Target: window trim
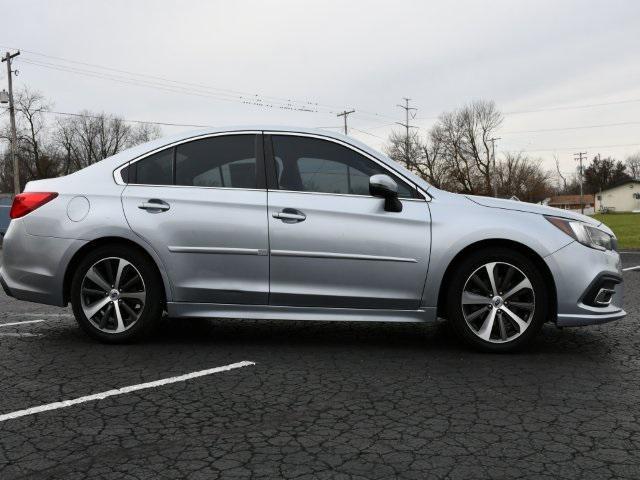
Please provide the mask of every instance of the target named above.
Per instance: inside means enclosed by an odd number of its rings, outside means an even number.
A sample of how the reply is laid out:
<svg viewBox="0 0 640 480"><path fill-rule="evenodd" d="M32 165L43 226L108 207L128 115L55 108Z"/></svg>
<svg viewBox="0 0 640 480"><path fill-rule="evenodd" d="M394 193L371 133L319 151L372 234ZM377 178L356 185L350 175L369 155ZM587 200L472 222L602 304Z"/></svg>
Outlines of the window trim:
<svg viewBox="0 0 640 480"><path fill-rule="evenodd" d="M271 135L288 136L295 136L318 139L332 142L348 148L372 161L380 166L393 177L398 177L415 189L419 198L403 198L402 201L430 202L432 198L426 191L411 180L374 156L348 143L332 137L319 134L271 130L240 130L236 131L230 131L201 134L181 139L144 153L128 161L114 169L112 173L114 181L119 186L136 186L182 188L260 191L274 190L284 192L353 197L364 198L374 198L366 195L328 193L324 192L307 192L284 190L279 189L275 171L273 149L271 139ZM230 187L203 187L176 185L155 185L127 183L122 178L121 171L127 167L149 156L169 148L175 148L180 145L192 141L220 136L235 135L242 135L251 134L258 136L263 140L256 142L263 147L256 150L257 162L258 188L252 189L245 189ZM264 174L259 172L262 163Z"/></svg>
<svg viewBox="0 0 640 480"><path fill-rule="evenodd" d="M265 157L263 139L263 132L254 130L241 131L221 132L198 135L179 140L157 148L132 159L113 170L113 177L116 185L127 186L160 187L171 188L187 188L229 190L266 191L266 184L264 176L264 171ZM175 167L177 146L194 141L222 136L229 136L231 135L254 135L256 138L256 172L257 188L221 187L214 187L183 185L176 185L175 182L176 171ZM173 149L173 175L174 177L172 185L161 185L130 183L125 182L122 176L122 170L152 155L169 149Z"/></svg>
<svg viewBox="0 0 640 480"><path fill-rule="evenodd" d="M290 190L280 189L277 178L275 164L275 158L272 140L271 136L292 136L318 139L332 142L347 148L359 154L372 161L378 165L393 178L398 177L415 191L417 197L405 198L399 199L402 201L412 201L425 202L431 200L429 195L412 181L383 162L366 152L348 143L332 137L324 136L320 134L313 134L294 132L266 131L265 129L263 138L265 146L265 160L264 164L267 171L267 189L285 193L294 193L348 197L367 198L375 198L370 195L351 194Z"/></svg>

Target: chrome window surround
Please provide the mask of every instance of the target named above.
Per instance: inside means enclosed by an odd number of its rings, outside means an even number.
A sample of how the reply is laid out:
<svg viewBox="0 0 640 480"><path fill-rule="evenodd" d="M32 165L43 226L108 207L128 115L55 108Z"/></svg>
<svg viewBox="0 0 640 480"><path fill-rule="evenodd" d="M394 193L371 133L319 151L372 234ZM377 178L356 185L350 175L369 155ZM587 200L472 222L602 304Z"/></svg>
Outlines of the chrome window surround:
<svg viewBox="0 0 640 480"><path fill-rule="evenodd" d="M159 152L188 142L220 136L248 134L282 135L315 138L335 143L350 149L355 152L374 162L393 176L399 177L405 182L415 189L423 198L402 198L401 201L430 201L432 197L412 181L393 169L388 165L371 155L346 142L330 137L319 134L313 134L294 132L270 131L262 131L248 130L246 131L237 131L219 132L208 134L199 135L179 140L145 153L117 167L113 172L113 177L116 184L123 186L134 186L207 189L234 190L265 191L265 189L260 189L225 187L206 187L183 185L158 185L126 183L122 178L121 172L125 168L147 157ZM323 192L308 192L284 190L276 190L280 192L290 193L312 194L366 198L371 196L352 194L338 194Z"/></svg>

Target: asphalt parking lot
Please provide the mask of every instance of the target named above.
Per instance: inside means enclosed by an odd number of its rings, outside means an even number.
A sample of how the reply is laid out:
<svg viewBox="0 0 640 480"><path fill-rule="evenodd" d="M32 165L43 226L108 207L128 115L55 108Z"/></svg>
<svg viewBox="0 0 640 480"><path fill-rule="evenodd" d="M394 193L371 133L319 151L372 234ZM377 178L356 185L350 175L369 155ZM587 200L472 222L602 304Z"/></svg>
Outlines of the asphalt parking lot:
<svg viewBox="0 0 640 480"><path fill-rule="evenodd" d="M490 355L471 352L457 343L442 326L239 321L163 321L157 332L144 344L106 347L81 334L68 310L15 301L0 294L0 479L55 478L75 479L96 478L286 478L377 479L400 478L579 478L583 479L640 478L640 272L625 273L627 316L623 321L595 327L560 330L548 325L532 348L518 355ZM172 383L112 394L101 400L90 399L68 407L36 412L33 407L168 378ZM253 363L195 378L175 377L245 361ZM624 255L624 266L640 265L640 254ZM24 410L20 417L7 418L7 414Z"/></svg>

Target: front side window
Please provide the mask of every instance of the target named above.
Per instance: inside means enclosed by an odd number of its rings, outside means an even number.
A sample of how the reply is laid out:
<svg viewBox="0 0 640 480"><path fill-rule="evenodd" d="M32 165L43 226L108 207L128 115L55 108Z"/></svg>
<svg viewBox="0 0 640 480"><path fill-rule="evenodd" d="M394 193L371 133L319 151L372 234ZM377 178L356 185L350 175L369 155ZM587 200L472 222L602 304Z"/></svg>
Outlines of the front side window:
<svg viewBox="0 0 640 480"><path fill-rule="evenodd" d="M176 151L176 185L202 187L257 188L256 135L229 135L198 140L178 145Z"/></svg>
<svg viewBox="0 0 640 480"><path fill-rule="evenodd" d="M381 174L391 175L387 170L351 149L333 142L314 138L280 135L274 135L272 138L279 188L284 190L340 194L369 195L369 179L372 175ZM398 183L398 195L402 198L412 198L412 187L393 175L394 180Z"/></svg>

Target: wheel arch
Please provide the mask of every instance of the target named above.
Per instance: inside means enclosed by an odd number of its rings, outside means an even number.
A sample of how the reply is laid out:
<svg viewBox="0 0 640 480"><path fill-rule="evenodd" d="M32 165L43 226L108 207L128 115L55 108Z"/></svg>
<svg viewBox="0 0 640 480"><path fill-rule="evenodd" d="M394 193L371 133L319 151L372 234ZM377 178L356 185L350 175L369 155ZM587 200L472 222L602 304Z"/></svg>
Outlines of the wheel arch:
<svg viewBox="0 0 640 480"><path fill-rule="evenodd" d="M165 302L171 300L171 286L167 275L162 266L161 262L155 253L146 248L140 243L134 241L128 238L117 236L110 236L106 237L101 237L90 241L83 245L72 257L69 262L65 271L63 282L63 301L66 306L70 300L71 283L76 269L86 253L96 248L107 245L123 245L137 250L150 259L162 281L164 288L163 294Z"/></svg>
<svg viewBox="0 0 640 480"><path fill-rule="evenodd" d="M448 265L444 275L438 292L437 315L446 319L446 294L454 272L457 267L466 256L476 251L491 248L495 248L500 247L514 250L525 255L533 261L540 270L548 287L548 291L551 300L550 307L549 318L555 320L557 313L557 290L554 278L548 266L542 257L536 252L525 244L516 241L504 239L485 239L468 245L455 255Z"/></svg>

